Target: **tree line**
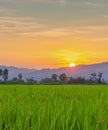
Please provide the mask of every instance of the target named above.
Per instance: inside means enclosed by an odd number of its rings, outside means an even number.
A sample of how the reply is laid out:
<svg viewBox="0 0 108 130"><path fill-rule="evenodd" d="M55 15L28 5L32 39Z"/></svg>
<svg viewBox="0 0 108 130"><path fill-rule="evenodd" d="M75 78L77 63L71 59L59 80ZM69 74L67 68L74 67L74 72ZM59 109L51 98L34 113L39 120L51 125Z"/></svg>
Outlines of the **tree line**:
<svg viewBox="0 0 108 130"><path fill-rule="evenodd" d="M46 78L41 80L40 83L41 84L106 84L105 80L101 77L103 77L103 73L99 72L100 73L91 73L89 78L87 79L83 77L66 77L68 76L64 73L60 74L61 75L54 74L53 73L51 78Z"/></svg>
<svg viewBox="0 0 108 130"><path fill-rule="evenodd" d="M3 69L5 70L0 69L0 84L56 84L54 85L59 84L106 84L105 80L101 77L103 77L103 73L99 72L100 73L91 73L89 78L87 79L83 77L69 77L64 73L59 74L61 75L53 74L52 75L50 78L46 78L42 79L39 81L35 80L33 77L25 80L23 80L23 76L22 73L20 73L15 77L12 79L8 79L9 75L9 70L7 69Z"/></svg>

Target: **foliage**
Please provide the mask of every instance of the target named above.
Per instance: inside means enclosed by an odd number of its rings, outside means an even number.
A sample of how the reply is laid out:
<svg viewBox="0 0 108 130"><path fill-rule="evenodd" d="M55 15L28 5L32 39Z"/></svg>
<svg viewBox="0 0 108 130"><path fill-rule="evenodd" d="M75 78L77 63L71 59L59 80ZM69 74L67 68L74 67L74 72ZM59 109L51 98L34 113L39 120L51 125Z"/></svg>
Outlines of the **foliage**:
<svg viewBox="0 0 108 130"><path fill-rule="evenodd" d="M12 80L8 80L7 79L6 84L25 84L24 80L20 79L19 79L16 77L15 76Z"/></svg>
<svg viewBox="0 0 108 130"><path fill-rule="evenodd" d="M90 78L88 79L83 78L85 77L66 77L68 76L64 73L59 74L61 75L53 74L52 75L50 78L46 78L42 79L38 82L35 78L35 81L33 77L25 80L23 80L23 76L22 73L19 73L17 77L14 77L14 78L10 80L9 78L8 80L8 76L9 74L8 69L3 69L5 70L0 69L0 76L1 78L1 75L4 80L3 81L0 77L0 84L26 84L30 85L31 83L31 85L40 84L47 84L45 85L49 84L53 85L62 84L106 84L105 80L103 78L102 80L103 73L101 72L97 73L99 74L95 73L91 73L90 76Z"/></svg>
<svg viewBox="0 0 108 130"><path fill-rule="evenodd" d="M8 72L9 74L8 69L5 68L4 70L0 69L0 77L1 75L4 80L3 84L4 82L5 84L8 78Z"/></svg>
<svg viewBox="0 0 108 130"><path fill-rule="evenodd" d="M65 73L61 73L59 76L60 82L61 84L65 84L68 83L68 78L66 74Z"/></svg>
<svg viewBox="0 0 108 130"><path fill-rule="evenodd" d="M56 74L52 74L52 79L51 77L52 81L56 82L58 77L58 75Z"/></svg>
<svg viewBox="0 0 108 130"><path fill-rule="evenodd" d="M30 85L31 84L32 85L37 84L37 80L35 80L32 78L28 79L26 79L28 80L24 83Z"/></svg>
<svg viewBox="0 0 108 130"><path fill-rule="evenodd" d="M22 73L19 73L18 76L19 80L22 80Z"/></svg>
<svg viewBox="0 0 108 130"><path fill-rule="evenodd" d="M80 77L74 78L70 77L68 83L71 84L86 84L87 82L88 81L84 78Z"/></svg>

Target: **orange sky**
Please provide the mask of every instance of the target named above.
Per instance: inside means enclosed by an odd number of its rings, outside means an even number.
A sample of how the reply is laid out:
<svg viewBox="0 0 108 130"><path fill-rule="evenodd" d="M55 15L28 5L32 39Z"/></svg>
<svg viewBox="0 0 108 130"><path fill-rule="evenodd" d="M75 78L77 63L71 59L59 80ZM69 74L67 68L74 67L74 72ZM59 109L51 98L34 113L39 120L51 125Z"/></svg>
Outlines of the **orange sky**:
<svg viewBox="0 0 108 130"><path fill-rule="evenodd" d="M0 45L0 54L1 64L8 65L12 65L20 67L39 68L49 68L47 67L54 68L67 66L72 62L76 64L90 64L94 63L107 61L108 51L107 52L108 45L106 41L105 40L103 44L103 41L92 39L87 38L83 39L84 38L77 39L69 37L65 36L67 37L55 38L41 38L37 39L27 38L9 38L1 39L2 45Z"/></svg>
<svg viewBox="0 0 108 130"><path fill-rule="evenodd" d="M108 1L104 0L87 0L89 1L81 0L23 0L0 0L0 65L5 65L21 67L36 68L38 69L43 68L55 68L67 66L71 63L75 63L76 65L81 64L90 64L108 61L108 13L107 15L108 9Z"/></svg>

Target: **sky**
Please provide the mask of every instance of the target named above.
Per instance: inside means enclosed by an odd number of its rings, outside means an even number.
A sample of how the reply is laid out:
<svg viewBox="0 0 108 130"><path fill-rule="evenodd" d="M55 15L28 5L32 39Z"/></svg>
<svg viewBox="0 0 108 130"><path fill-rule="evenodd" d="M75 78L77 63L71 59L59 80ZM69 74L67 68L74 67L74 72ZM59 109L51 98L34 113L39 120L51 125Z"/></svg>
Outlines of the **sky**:
<svg viewBox="0 0 108 130"><path fill-rule="evenodd" d="M75 63L76 65L83 64L92 64L97 63L104 62L108 61L108 0L0 0L0 65L14 66L18 67L37 68L37 69L44 68L50 68L67 67L71 63Z"/></svg>

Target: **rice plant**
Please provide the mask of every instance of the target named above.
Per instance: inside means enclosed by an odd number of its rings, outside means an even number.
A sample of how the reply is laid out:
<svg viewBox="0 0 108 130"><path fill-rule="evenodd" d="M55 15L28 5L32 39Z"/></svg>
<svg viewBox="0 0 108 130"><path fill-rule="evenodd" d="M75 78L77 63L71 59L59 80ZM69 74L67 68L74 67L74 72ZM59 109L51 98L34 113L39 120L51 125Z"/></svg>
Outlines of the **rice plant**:
<svg viewBox="0 0 108 130"><path fill-rule="evenodd" d="M72 86L64 85L57 85L53 86L49 85L42 86L42 85L33 86L19 85L21 86L15 85L1 85L0 88L0 130L108 130L108 86L96 86L84 85L86 86L80 85L70 85Z"/></svg>

